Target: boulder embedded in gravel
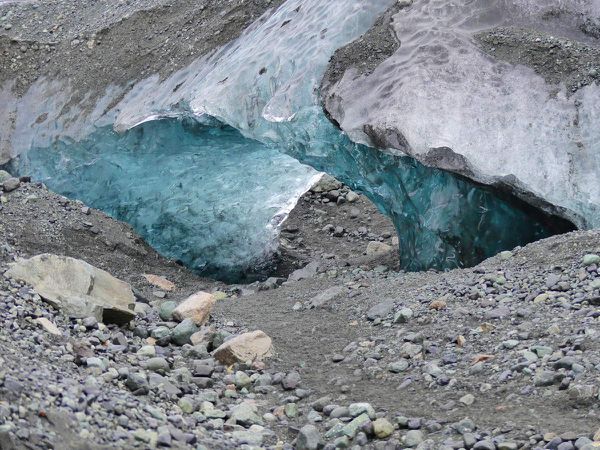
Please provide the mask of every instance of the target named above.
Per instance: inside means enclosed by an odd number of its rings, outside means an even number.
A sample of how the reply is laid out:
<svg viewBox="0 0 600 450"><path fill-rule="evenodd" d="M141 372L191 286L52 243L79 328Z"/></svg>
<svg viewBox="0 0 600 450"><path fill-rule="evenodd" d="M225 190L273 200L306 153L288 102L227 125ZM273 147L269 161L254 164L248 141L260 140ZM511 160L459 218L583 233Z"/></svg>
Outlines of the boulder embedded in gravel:
<svg viewBox="0 0 600 450"><path fill-rule="evenodd" d="M15 190L19 188L20 184L20 180L17 178L12 177L3 181L2 184L3 190L6 192L10 192Z"/></svg>
<svg viewBox="0 0 600 450"><path fill-rule="evenodd" d="M231 365L238 362L260 361L268 357L272 356L272 341L270 337L260 330L246 333L237 336L225 342L214 351L213 356L220 362L225 365Z"/></svg>
<svg viewBox="0 0 600 450"><path fill-rule="evenodd" d="M367 318L372 321L378 318L383 318L390 314L394 311L394 300L387 300L376 305L370 308L367 312Z"/></svg>
<svg viewBox="0 0 600 450"><path fill-rule="evenodd" d="M333 300L339 296L345 291L345 287L341 286L335 286L328 289L312 298L309 302L309 308L321 308L325 306L329 302Z"/></svg>
<svg viewBox="0 0 600 450"><path fill-rule="evenodd" d="M107 272L78 259L50 254L41 254L28 259L20 259L11 265L5 276L29 283L41 297L53 306L71 317L82 318L93 316L100 322L123 324L133 319L135 298L130 285L114 277Z"/></svg>
<svg viewBox="0 0 600 450"><path fill-rule="evenodd" d="M193 320L195 324L199 326L204 324L208 319L216 300L212 294L200 291L186 299L173 310L172 315L175 320L180 321L189 318Z"/></svg>

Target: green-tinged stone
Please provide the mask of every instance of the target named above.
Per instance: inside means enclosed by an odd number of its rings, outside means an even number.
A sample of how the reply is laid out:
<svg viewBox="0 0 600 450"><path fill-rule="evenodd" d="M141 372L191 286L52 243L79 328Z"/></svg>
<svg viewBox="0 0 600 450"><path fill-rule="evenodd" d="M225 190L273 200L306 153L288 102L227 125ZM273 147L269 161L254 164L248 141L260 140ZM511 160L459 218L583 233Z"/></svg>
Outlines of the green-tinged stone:
<svg viewBox="0 0 600 450"><path fill-rule="evenodd" d="M365 413L362 413L350 422L344 426L342 431L343 435L347 436L350 438L354 438L360 427L364 424L370 421L369 415Z"/></svg>

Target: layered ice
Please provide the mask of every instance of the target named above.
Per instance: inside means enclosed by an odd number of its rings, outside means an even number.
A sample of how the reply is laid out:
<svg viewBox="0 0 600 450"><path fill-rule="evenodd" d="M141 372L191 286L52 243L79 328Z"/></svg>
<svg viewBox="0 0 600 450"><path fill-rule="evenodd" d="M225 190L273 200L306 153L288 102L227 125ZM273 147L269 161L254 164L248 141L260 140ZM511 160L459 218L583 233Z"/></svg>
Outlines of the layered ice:
<svg viewBox="0 0 600 450"><path fill-rule="evenodd" d="M593 0L560 1L535 0L415 0L411 6L399 10L393 17L392 28L401 46L371 73L363 75L351 67L327 95L333 100L328 106L330 113L355 140L371 143L374 134L403 136L401 150L435 166L441 166L431 154L432 149L451 149L455 161L463 161L452 169L486 184L501 182L562 209L564 214L583 227L598 227L600 223L600 88L597 82L574 90L546 81L543 71L553 70L538 62L538 67L506 63L483 51L475 38L478 33L500 27L509 27L514 30L534 30L540 33L539 42L549 37L562 39L566 49L571 45L566 39L597 48L600 44L598 37L586 31L586 25L600 17L600 2ZM575 70L570 61L551 61L566 75ZM585 68L581 78L598 73L600 62ZM555 50L550 48L546 50L551 59ZM376 130L371 136L364 130Z"/></svg>
<svg viewBox="0 0 600 450"><path fill-rule="evenodd" d="M279 9L255 22L238 39L163 80L156 75L127 88L112 86L75 105L69 83L42 79L22 98L9 101L11 156L19 156L14 166L45 180L54 189L87 202L129 222L162 252L199 270L228 271L245 270L271 253L277 225L319 171L325 171L365 194L393 220L399 235L402 265L409 269L457 267L472 264L490 255L569 228L569 224L551 219L509 195L503 196L444 171L428 168L405 156L384 152L356 143L327 120L320 105L318 87L332 52L364 33L394 1L328 0L287 0Z"/></svg>

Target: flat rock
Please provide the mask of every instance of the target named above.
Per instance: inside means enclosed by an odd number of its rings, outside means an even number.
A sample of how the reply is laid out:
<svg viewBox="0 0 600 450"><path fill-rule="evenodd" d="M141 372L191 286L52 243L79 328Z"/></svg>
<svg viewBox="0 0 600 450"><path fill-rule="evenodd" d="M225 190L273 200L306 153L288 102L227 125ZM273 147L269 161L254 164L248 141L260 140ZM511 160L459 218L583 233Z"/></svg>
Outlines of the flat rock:
<svg viewBox="0 0 600 450"><path fill-rule="evenodd" d="M42 298L56 308L62 311L71 317L82 318L93 316L100 322L123 324L133 319L135 298L130 285L114 277L107 272L78 259L50 254L41 254L28 259L20 259L11 265L5 276L23 281L31 285Z"/></svg>
<svg viewBox="0 0 600 450"><path fill-rule="evenodd" d="M308 279L314 277L317 273L319 268L319 264L317 261L313 261L301 269L299 269L291 273L288 278L289 281L299 281L303 279Z"/></svg>
<svg viewBox="0 0 600 450"><path fill-rule="evenodd" d="M369 256L382 256L387 254L393 251L393 247L387 244L380 242L376 241L372 241L367 244L366 253Z"/></svg>
<svg viewBox="0 0 600 450"><path fill-rule="evenodd" d="M161 276L150 274L143 274L143 277L151 284L165 291L171 291L175 289L175 284L167 279Z"/></svg>
<svg viewBox="0 0 600 450"><path fill-rule="evenodd" d="M309 308L321 308L325 306L329 302L333 300L342 294L346 289L342 286L336 286L329 288L311 299L309 302Z"/></svg>
<svg viewBox="0 0 600 450"><path fill-rule="evenodd" d="M48 319L43 317L41 317L34 320L34 321L41 326L44 330L53 335L59 336L63 335L62 334L56 325Z"/></svg>

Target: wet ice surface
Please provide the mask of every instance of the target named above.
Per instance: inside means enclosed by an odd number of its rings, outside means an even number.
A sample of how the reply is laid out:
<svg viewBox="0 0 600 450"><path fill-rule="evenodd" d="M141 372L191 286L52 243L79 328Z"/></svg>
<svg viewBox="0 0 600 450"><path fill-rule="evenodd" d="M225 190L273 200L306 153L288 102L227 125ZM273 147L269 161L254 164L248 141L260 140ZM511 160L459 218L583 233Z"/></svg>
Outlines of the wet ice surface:
<svg viewBox="0 0 600 450"><path fill-rule="evenodd" d="M196 268L220 272L243 271L263 260L273 248L276 222L270 219L289 209L316 174L299 163L327 172L364 193L393 220L399 234L402 265L407 269L446 268L473 264L497 252L564 230L563 223L553 228L543 216L510 198L505 199L455 176L423 166L410 159L391 155L352 142L326 119L319 103L317 88L332 52L365 32L392 0L358 1L345 0L313 1L288 0L272 15L258 21L233 42L162 81L156 75L129 88L111 87L93 105L71 105L69 84L41 80L19 101L0 91L8 106L4 112L16 116L15 126L9 137L13 155L20 154L20 168L46 180L52 189L81 199L129 222L159 250ZM177 116L192 116L201 122L212 116L243 133L219 126L210 128L179 124ZM124 135L111 132L112 125Z"/></svg>
<svg viewBox="0 0 600 450"><path fill-rule="evenodd" d="M357 140L368 141L362 127L367 124L383 129L397 129L408 140L411 154L424 158L430 148L447 147L465 157L475 171L476 178L484 182L514 174L531 192L578 215L586 226L600 226L600 126L600 85L587 86L572 95L562 86L549 85L529 67L510 65L493 59L478 48L474 34L498 26L527 27L598 46L598 40L582 32L581 27L587 17L600 17L600 2L592 0L560 1L540 0L459 0L451 2L440 0L415 0L412 6L397 13L393 25L401 45L394 55L381 64L370 76L355 78L350 70L334 91L342 100L342 108L334 112L343 127Z"/></svg>
<svg viewBox="0 0 600 450"><path fill-rule="evenodd" d="M201 125L193 121L179 121L171 119L146 123L119 136L109 127L101 128L80 142L64 141L47 148L31 149L16 169L22 173L28 173L61 194L78 199L130 224L159 252L207 274L218 274L221 278L238 277L243 271L258 272L274 250L274 237L280 223L295 204L295 200L308 189L318 173L290 157L251 140L245 139L234 129L216 124Z"/></svg>

